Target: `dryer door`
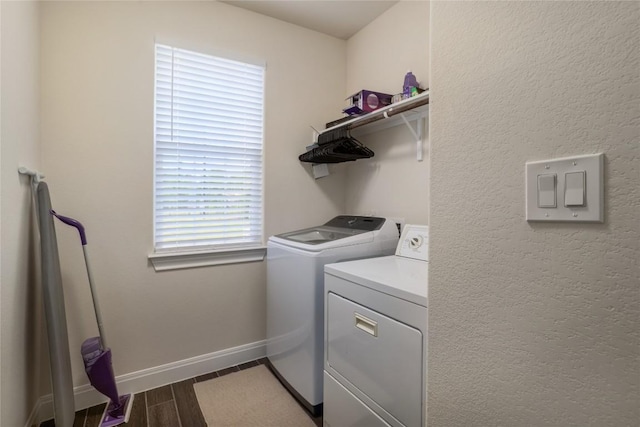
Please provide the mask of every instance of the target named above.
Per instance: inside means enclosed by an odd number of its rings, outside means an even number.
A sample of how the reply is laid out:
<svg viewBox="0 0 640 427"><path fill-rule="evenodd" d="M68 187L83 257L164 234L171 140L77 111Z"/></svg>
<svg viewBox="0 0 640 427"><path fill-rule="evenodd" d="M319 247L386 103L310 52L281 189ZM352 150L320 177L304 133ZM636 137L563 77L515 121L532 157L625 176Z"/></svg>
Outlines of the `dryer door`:
<svg viewBox="0 0 640 427"><path fill-rule="evenodd" d="M329 366L403 425L410 427L422 425L422 402L423 354L423 337L421 332L416 329L333 293L329 292L327 299L327 362Z"/></svg>

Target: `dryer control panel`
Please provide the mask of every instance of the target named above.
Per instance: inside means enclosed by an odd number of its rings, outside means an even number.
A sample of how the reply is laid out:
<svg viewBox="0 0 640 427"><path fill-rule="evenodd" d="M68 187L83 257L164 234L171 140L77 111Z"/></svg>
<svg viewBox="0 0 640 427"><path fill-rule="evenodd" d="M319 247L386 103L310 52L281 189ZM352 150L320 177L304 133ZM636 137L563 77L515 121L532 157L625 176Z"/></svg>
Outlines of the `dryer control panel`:
<svg viewBox="0 0 640 427"><path fill-rule="evenodd" d="M395 255L424 261L428 261L428 226L422 225L413 225L407 224L404 228L399 242L396 251Z"/></svg>

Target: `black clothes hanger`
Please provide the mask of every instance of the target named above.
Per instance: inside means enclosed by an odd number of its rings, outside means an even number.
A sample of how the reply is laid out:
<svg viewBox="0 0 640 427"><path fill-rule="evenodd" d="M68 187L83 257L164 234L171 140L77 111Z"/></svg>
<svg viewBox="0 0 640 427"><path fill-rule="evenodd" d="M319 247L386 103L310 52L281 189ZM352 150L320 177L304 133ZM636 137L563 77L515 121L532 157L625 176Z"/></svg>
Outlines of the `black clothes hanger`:
<svg viewBox="0 0 640 427"><path fill-rule="evenodd" d="M359 159L374 157L374 152L352 137L347 129L337 129L319 135L317 146L299 156L299 160L303 162L318 163L337 163L351 161Z"/></svg>

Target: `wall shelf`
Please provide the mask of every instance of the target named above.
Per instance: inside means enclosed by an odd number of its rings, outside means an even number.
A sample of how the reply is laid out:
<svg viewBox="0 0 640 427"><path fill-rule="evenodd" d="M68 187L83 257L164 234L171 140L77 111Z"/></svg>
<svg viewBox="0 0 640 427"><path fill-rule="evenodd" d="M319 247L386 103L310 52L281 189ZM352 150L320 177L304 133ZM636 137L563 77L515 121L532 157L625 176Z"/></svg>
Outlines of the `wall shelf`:
<svg viewBox="0 0 640 427"><path fill-rule="evenodd" d="M355 136L360 136L370 134L385 129L405 124L409 129L416 140L417 160L422 161L423 132L424 126L424 119L428 117L429 103L429 91L426 91L421 94L413 97L360 116L323 130L320 134L337 129L347 129ZM411 122L416 122L415 129Z"/></svg>
<svg viewBox="0 0 640 427"><path fill-rule="evenodd" d="M386 122L385 128L388 127L396 126L402 123L402 118L396 116L403 114L411 116L410 120L415 120L416 116L421 116L425 117L428 113L429 95L429 91L425 91L419 95L401 101L379 109L370 113L356 117L354 119L347 121L326 129L320 132L321 133L336 129L345 128L352 130L366 126L367 129L372 128L374 124L380 125L380 121ZM371 132L379 130L380 129L376 129Z"/></svg>

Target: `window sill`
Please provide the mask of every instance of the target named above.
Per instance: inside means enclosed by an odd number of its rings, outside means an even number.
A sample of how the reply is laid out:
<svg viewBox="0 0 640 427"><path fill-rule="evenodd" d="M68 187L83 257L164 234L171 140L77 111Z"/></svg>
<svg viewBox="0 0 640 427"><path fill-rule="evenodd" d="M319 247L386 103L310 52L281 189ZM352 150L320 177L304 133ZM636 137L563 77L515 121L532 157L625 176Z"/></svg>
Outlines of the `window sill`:
<svg viewBox="0 0 640 427"><path fill-rule="evenodd" d="M221 265L263 261L266 253L266 247L258 247L256 248L233 249L218 251L177 252L165 253L156 253L147 255L156 272L180 269L203 267Z"/></svg>

